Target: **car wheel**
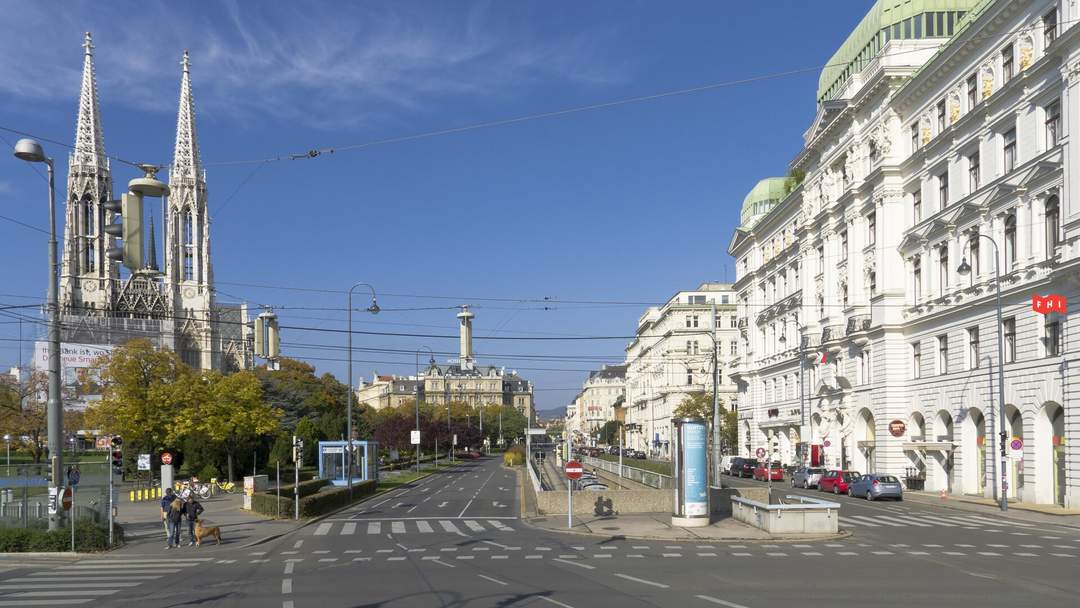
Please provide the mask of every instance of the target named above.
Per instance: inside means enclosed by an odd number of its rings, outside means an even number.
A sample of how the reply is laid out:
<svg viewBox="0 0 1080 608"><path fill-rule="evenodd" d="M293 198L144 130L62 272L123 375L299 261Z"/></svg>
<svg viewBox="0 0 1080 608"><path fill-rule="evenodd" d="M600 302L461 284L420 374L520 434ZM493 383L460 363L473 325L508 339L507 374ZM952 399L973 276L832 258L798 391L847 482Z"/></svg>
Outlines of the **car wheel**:
<svg viewBox="0 0 1080 608"><path fill-rule="evenodd" d="M867 489L866 495L866 497L865 495L867 501L873 501L874 499L871 491Z"/></svg>
<svg viewBox="0 0 1080 608"><path fill-rule="evenodd" d="M839 493L838 486L834 485L833 486L833 493L834 495L838 495Z"/></svg>
<svg viewBox="0 0 1080 608"><path fill-rule="evenodd" d="M896 500L899 501L903 501L903 497L902 496L898 496Z"/></svg>
<svg viewBox="0 0 1080 608"><path fill-rule="evenodd" d="M790 484L793 489L795 487L795 483L794 479L791 479Z"/></svg>
<svg viewBox="0 0 1080 608"><path fill-rule="evenodd" d="M803 484L803 488L804 490L808 490L809 488L809 482L804 480Z"/></svg>
<svg viewBox="0 0 1080 608"><path fill-rule="evenodd" d="M847 491L848 498L849 497L853 497L853 493L851 488L849 487Z"/></svg>

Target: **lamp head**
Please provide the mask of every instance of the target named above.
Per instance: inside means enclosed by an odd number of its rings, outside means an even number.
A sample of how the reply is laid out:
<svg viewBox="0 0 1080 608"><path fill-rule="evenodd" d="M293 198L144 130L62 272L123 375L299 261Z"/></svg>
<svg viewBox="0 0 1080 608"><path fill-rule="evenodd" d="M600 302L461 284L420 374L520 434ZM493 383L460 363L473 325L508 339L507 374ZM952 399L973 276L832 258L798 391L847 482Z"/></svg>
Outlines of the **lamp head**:
<svg viewBox="0 0 1080 608"><path fill-rule="evenodd" d="M46 158L43 148L40 143L33 139L24 138L17 141L14 151L14 155L20 159L29 162L44 162Z"/></svg>
<svg viewBox="0 0 1080 608"><path fill-rule="evenodd" d="M962 276L967 276L971 271L971 267L965 256L961 262L957 269L958 274Z"/></svg>
<svg viewBox="0 0 1080 608"><path fill-rule="evenodd" d="M378 314L381 310L378 304L375 297L373 297L371 305L366 309L368 313L374 314Z"/></svg>
<svg viewBox="0 0 1080 608"><path fill-rule="evenodd" d="M778 339L778 341L782 344L786 343L786 334L782 332Z"/></svg>

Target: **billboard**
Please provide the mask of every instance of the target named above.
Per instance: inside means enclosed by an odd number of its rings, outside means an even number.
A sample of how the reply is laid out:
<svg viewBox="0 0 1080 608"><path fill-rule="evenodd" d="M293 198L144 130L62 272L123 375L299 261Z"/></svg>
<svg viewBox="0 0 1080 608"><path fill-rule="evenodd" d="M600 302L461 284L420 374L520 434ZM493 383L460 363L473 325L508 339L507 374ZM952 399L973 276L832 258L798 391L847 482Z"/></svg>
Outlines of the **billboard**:
<svg viewBox="0 0 1080 608"><path fill-rule="evenodd" d="M112 351L116 347L109 345L97 345L73 343L62 343L60 355L61 361L61 390L65 408L84 410L89 402L100 399L101 391L98 372L95 363L100 357ZM32 363L32 370L47 372L51 345L46 341L36 341Z"/></svg>

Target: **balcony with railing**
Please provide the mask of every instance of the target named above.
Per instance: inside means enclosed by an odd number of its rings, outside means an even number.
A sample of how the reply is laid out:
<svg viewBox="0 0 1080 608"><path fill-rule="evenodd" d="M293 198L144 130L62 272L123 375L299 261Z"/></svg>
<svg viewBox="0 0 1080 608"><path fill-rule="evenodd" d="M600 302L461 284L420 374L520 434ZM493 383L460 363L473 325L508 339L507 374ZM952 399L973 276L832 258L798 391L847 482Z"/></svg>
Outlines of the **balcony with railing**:
<svg viewBox="0 0 1080 608"><path fill-rule="evenodd" d="M868 313L851 315L847 320L846 330L845 334L848 335L868 331L871 325L871 315Z"/></svg>
<svg viewBox="0 0 1080 608"><path fill-rule="evenodd" d="M837 340L843 336L843 327L840 325L829 325L822 328L821 339L821 343L826 343L832 341Z"/></svg>

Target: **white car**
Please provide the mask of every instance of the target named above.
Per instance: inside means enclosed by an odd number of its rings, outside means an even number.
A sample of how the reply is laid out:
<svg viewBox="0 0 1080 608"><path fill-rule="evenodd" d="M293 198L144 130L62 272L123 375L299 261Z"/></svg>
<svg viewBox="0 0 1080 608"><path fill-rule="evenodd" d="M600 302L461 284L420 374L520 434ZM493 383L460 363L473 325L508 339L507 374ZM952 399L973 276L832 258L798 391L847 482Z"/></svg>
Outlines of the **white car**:
<svg viewBox="0 0 1080 608"><path fill-rule="evenodd" d="M726 455L722 456L720 464L720 470L723 474L730 475L730 471L732 463L736 456L730 455Z"/></svg>

